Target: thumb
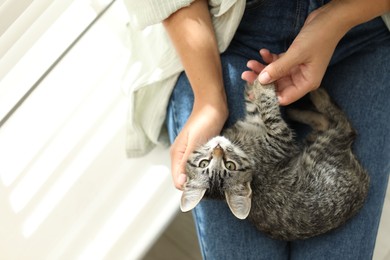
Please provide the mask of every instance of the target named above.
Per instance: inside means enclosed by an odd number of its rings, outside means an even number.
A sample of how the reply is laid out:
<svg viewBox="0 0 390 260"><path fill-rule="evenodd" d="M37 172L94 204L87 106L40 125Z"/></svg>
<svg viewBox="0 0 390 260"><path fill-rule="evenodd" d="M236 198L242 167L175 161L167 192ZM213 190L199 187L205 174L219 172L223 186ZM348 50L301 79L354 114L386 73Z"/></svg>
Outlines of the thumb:
<svg viewBox="0 0 390 260"><path fill-rule="evenodd" d="M300 61L299 56L295 55L288 51L283 55L280 55L280 58L274 61L264 68L260 74L258 78L261 84L268 84L280 79L281 78L290 74L291 69L300 64Z"/></svg>
<svg viewBox="0 0 390 260"><path fill-rule="evenodd" d="M183 186L187 179L186 174L186 165L189 157L192 151L192 150L188 145L178 164L177 175L177 183L182 186Z"/></svg>
<svg viewBox="0 0 390 260"><path fill-rule="evenodd" d="M174 184L177 189L182 190L185 183L187 181L186 168L187 161L190 155L195 148L194 142L192 140L189 136L189 131L188 133L184 128L180 134L179 134L171 148L171 156L172 172Z"/></svg>
<svg viewBox="0 0 390 260"><path fill-rule="evenodd" d="M172 145L170 151L171 163L172 175L174 184L177 189L181 190L186 180L185 169L182 162L186 160L185 158L186 154L188 138L188 135L182 132L177 137L175 141Z"/></svg>

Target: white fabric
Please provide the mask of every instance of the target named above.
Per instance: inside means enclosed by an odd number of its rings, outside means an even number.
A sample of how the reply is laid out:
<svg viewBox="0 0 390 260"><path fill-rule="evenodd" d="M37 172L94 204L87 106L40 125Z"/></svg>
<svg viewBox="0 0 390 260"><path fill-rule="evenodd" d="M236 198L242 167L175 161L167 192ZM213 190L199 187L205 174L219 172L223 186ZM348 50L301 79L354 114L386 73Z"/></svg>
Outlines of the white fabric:
<svg viewBox="0 0 390 260"><path fill-rule="evenodd" d="M128 10L130 17L130 22L133 28L143 29L150 25L156 24L162 21L168 17L173 13L178 10L182 8L190 5L194 0L138 0L124 0L125 5Z"/></svg>
<svg viewBox="0 0 390 260"><path fill-rule="evenodd" d="M386 13L386 14L382 16L382 18L389 29L390 31L390 13Z"/></svg>

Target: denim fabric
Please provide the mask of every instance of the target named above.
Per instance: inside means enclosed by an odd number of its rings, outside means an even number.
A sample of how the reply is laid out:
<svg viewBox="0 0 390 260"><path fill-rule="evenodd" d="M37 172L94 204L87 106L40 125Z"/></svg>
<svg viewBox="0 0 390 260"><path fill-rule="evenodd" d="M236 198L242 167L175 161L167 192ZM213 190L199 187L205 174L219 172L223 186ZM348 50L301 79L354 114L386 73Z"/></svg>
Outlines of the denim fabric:
<svg viewBox="0 0 390 260"><path fill-rule="evenodd" d="M371 188L365 205L360 213L339 229L314 238L302 241L285 242L271 239L257 230L246 220L242 221L232 215L225 202L209 200L203 200L193 211L202 252L204 259L351 259L371 259L374 247L390 170L390 101L390 33L381 18L377 18L354 28L343 38L337 47L322 83L332 97L347 114L358 134L354 147L356 154L371 176ZM324 1L310 0L283 1L278 0L252 1L253 5L248 5L241 23L233 40L226 52L221 55L225 87L227 95L230 114L226 126L229 126L244 115L243 89L245 84L240 75L246 68L246 64L249 59L259 59L258 52L260 48L267 48L276 53L284 52L298 33L309 13L322 5ZM193 101L193 94L185 73L181 73L171 97L167 113L167 125L172 142L185 123L191 112ZM298 134L302 131L297 127Z"/></svg>

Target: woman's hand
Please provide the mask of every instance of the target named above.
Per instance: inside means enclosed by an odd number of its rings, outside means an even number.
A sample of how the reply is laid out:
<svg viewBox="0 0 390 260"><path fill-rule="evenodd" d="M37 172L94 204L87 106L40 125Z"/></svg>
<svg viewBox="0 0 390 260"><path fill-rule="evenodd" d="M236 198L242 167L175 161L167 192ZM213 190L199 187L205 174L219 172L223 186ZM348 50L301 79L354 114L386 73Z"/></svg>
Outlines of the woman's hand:
<svg viewBox="0 0 390 260"><path fill-rule="evenodd" d="M248 66L251 70L243 73L242 78L250 83L257 78L264 84L276 82L278 97L281 105L287 105L297 100L309 92L319 87L328 65L335 49L340 40L353 26L367 21L388 11L390 7L390 2L387 0L358 0L354 1L343 0L333 1L316 10L310 14L301 30L285 54L272 54L266 49L261 49L260 54L265 62L270 64L265 66L258 62L253 60L248 62Z"/></svg>
<svg viewBox="0 0 390 260"><path fill-rule="evenodd" d="M196 147L206 142L213 137L219 135L226 120L228 115L227 108L224 101L219 102L201 103L195 103L193 110L187 122L175 140L170 149L172 173L173 181L177 189L182 189L186 179L185 165L190 154Z"/></svg>
<svg viewBox="0 0 390 260"><path fill-rule="evenodd" d="M347 26L335 28L335 24L331 19L333 15L328 8L325 6L310 14L305 23L302 29L286 52L278 55L272 54L266 49L261 49L260 54L265 62L270 64L266 67L258 62L254 61L248 62L248 66L252 71L243 73L242 78L248 81L254 80L255 75L259 75L258 78L261 83L265 84L276 81L277 92L280 104L285 105L289 104L297 100L309 92L319 87L326 70L337 44L342 37L349 29Z"/></svg>
<svg viewBox="0 0 390 260"><path fill-rule="evenodd" d="M261 49L260 54L265 62L270 64L266 66L256 61L252 60L248 62L248 66L251 71L247 71L242 74L242 78L249 82L253 82L257 77L264 84L276 82L278 96L280 105L287 105L297 100L309 92L319 87L328 65L335 49L341 38L346 34L349 29L358 24L365 22L390 10L390 2L387 0L358 0L354 1L342 0L333 1L316 10L310 14L301 30L285 54L272 54L266 49Z"/></svg>

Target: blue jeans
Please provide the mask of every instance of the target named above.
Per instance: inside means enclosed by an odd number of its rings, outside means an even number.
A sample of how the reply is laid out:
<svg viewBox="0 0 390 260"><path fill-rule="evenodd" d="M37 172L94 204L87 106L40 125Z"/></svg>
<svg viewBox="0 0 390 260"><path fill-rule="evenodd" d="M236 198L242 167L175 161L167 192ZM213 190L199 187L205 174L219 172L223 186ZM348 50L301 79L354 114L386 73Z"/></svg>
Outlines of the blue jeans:
<svg viewBox="0 0 390 260"><path fill-rule="evenodd" d="M202 253L204 259L317 259L371 259L373 252L385 194L390 170L390 37L390 33L381 19L377 18L354 28L340 41L321 84L347 114L358 134L354 149L358 157L371 176L371 188L366 203L362 210L342 227L326 234L302 241L285 242L271 239L254 228L248 221L234 218L224 201L203 200L193 211ZM230 116L226 124L227 127L244 115L243 91L245 83L241 78L241 74L246 68L246 64L249 59L260 59L258 52L260 48L267 48L276 53L284 52L296 36L310 12L321 6L323 1L311 0L284 1L280 0L264 0L248 4L244 16L233 40L226 52L221 55L225 88L227 93ZM172 143L192 111L193 94L186 75L182 73L178 80L170 99L167 117L167 125ZM302 131L297 127L298 134Z"/></svg>

